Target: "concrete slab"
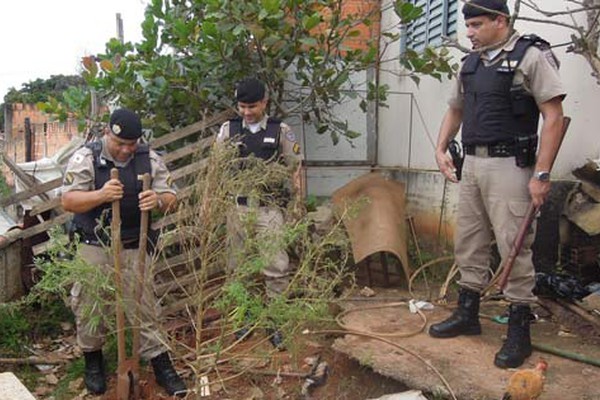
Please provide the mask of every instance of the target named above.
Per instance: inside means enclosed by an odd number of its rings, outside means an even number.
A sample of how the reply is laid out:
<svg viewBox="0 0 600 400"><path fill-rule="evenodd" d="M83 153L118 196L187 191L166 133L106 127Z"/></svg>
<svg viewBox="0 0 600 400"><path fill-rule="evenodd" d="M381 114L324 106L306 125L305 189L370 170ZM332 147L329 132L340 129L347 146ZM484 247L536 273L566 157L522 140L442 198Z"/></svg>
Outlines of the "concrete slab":
<svg viewBox="0 0 600 400"><path fill-rule="evenodd" d="M407 306L359 311L348 315L343 319L350 329L365 330L384 335L386 339L419 355L438 370L448 382L459 400L497 400L502 397L508 380L515 370L503 370L493 366L494 355L502 345L502 337L506 332L506 326L487 320L482 320L483 334L479 336L461 337L450 339L434 339L424 332L408 337L389 336L417 330L423 321L415 314L410 313ZM334 342L335 349L346 354L383 375L398 380L411 388L433 393L439 392L448 393L440 378L426 364L407 352L376 339L348 335ZM533 368L541 356L549 363L544 392L540 399L583 400L600 400L600 368L595 366L535 351L522 368ZM558 335L559 325L546 321L532 325L533 341L584 355L591 359L600 360L600 347L596 338L585 340L578 336L566 337ZM450 310L438 306L432 311L425 312L429 323L439 321L450 315ZM495 315L500 314L505 307L484 303L481 310L482 314ZM378 296L402 298L397 291L393 294L378 289ZM365 302L346 303L345 309L365 307ZM374 302L369 302L368 306L373 306Z"/></svg>
<svg viewBox="0 0 600 400"><path fill-rule="evenodd" d="M0 374L0 400L37 400L12 372L5 372Z"/></svg>

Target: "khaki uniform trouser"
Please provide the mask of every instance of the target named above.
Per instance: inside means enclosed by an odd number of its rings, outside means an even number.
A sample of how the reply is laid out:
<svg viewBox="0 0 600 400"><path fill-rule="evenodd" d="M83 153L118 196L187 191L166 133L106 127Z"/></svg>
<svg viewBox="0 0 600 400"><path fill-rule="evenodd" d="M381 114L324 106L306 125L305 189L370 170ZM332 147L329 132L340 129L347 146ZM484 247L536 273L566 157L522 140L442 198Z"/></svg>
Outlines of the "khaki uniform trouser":
<svg viewBox="0 0 600 400"><path fill-rule="evenodd" d="M102 294L103 299L98 299L90 293L86 293L86 286L80 282L76 282L71 290L70 305L75 315L77 328L77 341L82 351L87 352L101 350L104 343L107 329L102 317L106 315L114 315L115 310L114 305L115 301L114 294ZM142 292L142 306L140 310L140 358L149 360L166 351L167 349L160 335L159 326L160 307L152 289L150 269L150 256L146 256L145 281ZM136 320L136 304L133 295L133 291L138 281L137 267L138 249L121 249L121 265L123 288L123 308L127 320L130 324ZM113 256L102 247L89 245L81 243L79 247L80 254L89 264L98 266L104 273L112 275L114 271ZM94 321L101 321L95 326Z"/></svg>
<svg viewBox="0 0 600 400"><path fill-rule="evenodd" d="M256 222L253 227L255 235L254 240L263 240L273 244L271 246L261 246L261 257L267 261L266 266L262 272L265 277L266 294L270 299L284 292L289 284L289 276L291 272L288 255L281 241L284 223L283 213L278 207L256 207L238 206L235 212L228 215L227 227L229 242L228 268L233 271L240 263L239 258L243 255L244 243L246 239L246 231L249 225L245 222L251 212L256 212Z"/></svg>
<svg viewBox="0 0 600 400"><path fill-rule="evenodd" d="M478 146L476 156L467 155L464 162L462 178L460 183L455 242L455 257L461 273L460 286L480 292L487 286L490 277L491 241L495 237L502 260L507 259L530 202L528 185L533 172L532 168L520 168L516 166L514 157L500 158L492 158L480 153ZM533 264L531 247L535 234L535 221L526 236L521 250L516 259L504 293L508 301L515 303L531 303L537 300L532 291L535 284L535 273Z"/></svg>

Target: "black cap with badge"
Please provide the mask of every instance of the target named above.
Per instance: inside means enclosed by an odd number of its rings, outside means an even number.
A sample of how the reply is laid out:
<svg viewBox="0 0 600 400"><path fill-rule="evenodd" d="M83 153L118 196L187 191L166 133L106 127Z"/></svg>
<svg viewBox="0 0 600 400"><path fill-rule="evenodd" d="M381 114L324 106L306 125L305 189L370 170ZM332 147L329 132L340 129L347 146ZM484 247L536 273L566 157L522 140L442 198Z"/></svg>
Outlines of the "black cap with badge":
<svg viewBox="0 0 600 400"><path fill-rule="evenodd" d="M491 16L500 14L509 17L510 13L506 0L471 0L464 5L462 10L465 20L485 15Z"/></svg>
<svg viewBox="0 0 600 400"><path fill-rule="evenodd" d="M255 103L264 99L266 91L265 84L261 81L255 78L247 78L237 83L236 88L236 100L239 102L251 104L251 103Z"/></svg>
<svg viewBox="0 0 600 400"><path fill-rule="evenodd" d="M131 140L138 140L142 135L142 125L140 117L135 113L127 109L122 108L114 111L110 117L110 128L113 134L122 139Z"/></svg>

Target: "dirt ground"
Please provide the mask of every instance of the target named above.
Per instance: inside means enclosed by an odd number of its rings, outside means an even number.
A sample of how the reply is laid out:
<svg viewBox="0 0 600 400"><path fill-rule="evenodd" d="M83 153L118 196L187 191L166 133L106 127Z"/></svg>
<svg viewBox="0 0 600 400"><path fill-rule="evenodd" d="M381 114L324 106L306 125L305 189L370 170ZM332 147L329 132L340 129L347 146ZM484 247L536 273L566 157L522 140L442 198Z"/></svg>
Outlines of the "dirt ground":
<svg viewBox="0 0 600 400"><path fill-rule="evenodd" d="M493 365L494 355L501 346L507 327L488 318L482 318L483 335L479 336L461 337L450 339L434 339L424 332L408 337L386 337L400 348L371 338L348 335L334 343L335 349L370 366L379 373L404 383L409 387L433 393L448 393L448 388L426 363L437 369L446 380L458 399L473 400L489 400L501 398L508 380L515 370L502 370ZM540 352L536 350L522 368L532 368L541 356L549 363L544 392L540 400L600 400L600 368L595 366ZM418 330L424 322L417 314L411 314L406 305L388 308L361 310L348 314L344 319L350 329L368 330L374 333L402 334ZM584 355L600 362L600 337L582 336L551 320L547 314L532 325L532 342ZM482 303L481 313L490 317L503 314L507 308L503 303ZM424 312L428 323L437 322L447 317L451 310L436 306L434 310ZM397 290L377 289L373 300L378 298L397 299L406 298L407 293ZM345 309L365 307L364 302L348 302ZM534 309L543 316L546 310ZM369 306L378 303L374 300Z"/></svg>
<svg viewBox="0 0 600 400"><path fill-rule="evenodd" d="M247 372L242 376L222 370L220 376L225 382L210 384L210 396L202 397L196 392L190 393L185 399L246 400L307 399L338 400L363 400L377 398L385 394L402 392L408 389L404 384L373 372L370 368L362 365L343 354L331 349L332 337L316 341L301 339L292 352L276 353L268 362L260 357L248 356L248 365L255 365L252 372ZM320 353L322 361L328 363L329 371L326 381L319 386L310 389L308 397L302 394L302 388L306 380L300 377L288 376L297 373L309 373L310 367L303 362L303 358L313 356ZM140 379L143 400L176 399L166 395L155 382L150 367L144 367ZM73 399L98 400L116 400L116 375L109 376L109 391L102 396L87 395L83 387L83 382L78 382L80 395L74 395ZM249 349L261 341L260 337L252 338L243 346ZM191 371L187 370L184 374L187 381L191 381ZM216 374L208 374L209 382L217 378ZM265 344L263 351L270 352L269 345ZM178 364L178 370L183 370L182 366ZM280 376L276 376L279 370Z"/></svg>
<svg viewBox="0 0 600 400"><path fill-rule="evenodd" d="M211 395L202 397L198 391L189 394L187 399L276 400L282 399L303 400L367 400L412 389L422 390L428 398L436 400L449 399L449 386L459 400L497 400L501 398L508 379L515 370L500 370L493 365L494 354L500 347L507 327L490 318L505 313L507 305L497 302L484 302L481 307L483 332L482 336L462 337L450 339L433 339L426 334L426 325L444 319L452 310L439 306L424 312L426 321L409 311L406 303L390 304L410 298L405 290L389 288L385 289L373 286L373 297L366 297L358 292L351 294L349 299L339 302L339 311L355 310L341 319L348 329L370 332L359 336L338 333L298 335L286 352L275 353L260 331L241 345L235 347L236 362L207 374ZM522 368L532 368L541 356L549 363L545 388L540 400L600 400L600 367L570 360L554 355L535 351ZM533 342L584 355L598 362L600 358L600 337L595 333L581 329L569 323L562 325L556 322L557 312L553 310L554 315L542 308L535 308L539 318L532 326ZM69 394L57 397L52 396L47 380L40 378L38 388L45 387L34 395L40 400L116 400L115 373L109 375L109 391L103 396L93 396L86 393L81 377L69 384ZM310 387L307 395L301 390L311 369L306 360L317 357L328 365L327 379L320 385ZM142 399L152 400L169 398L155 382L150 366L142 366L141 381ZM194 382L193 371L178 359L176 366L188 383ZM64 379L64 369L55 373L59 380ZM74 345L74 336L61 340ZM361 278L359 288L368 283ZM561 315L559 320L564 323L568 319Z"/></svg>

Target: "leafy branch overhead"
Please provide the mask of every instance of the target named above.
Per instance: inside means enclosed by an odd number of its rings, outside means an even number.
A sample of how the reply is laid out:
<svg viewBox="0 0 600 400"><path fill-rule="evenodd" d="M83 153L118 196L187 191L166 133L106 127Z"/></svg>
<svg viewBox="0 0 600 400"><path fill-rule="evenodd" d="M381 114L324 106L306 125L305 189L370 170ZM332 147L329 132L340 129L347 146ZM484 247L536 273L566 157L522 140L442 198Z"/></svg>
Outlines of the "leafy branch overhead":
<svg viewBox="0 0 600 400"><path fill-rule="evenodd" d="M235 82L247 75L254 75L265 81L269 87L271 102L270 114L282 118L296 115L315 126L318 132L344 136L350 140L359 134L348 130L345 118L332 112L333 107L352 97L360 97L364 112L368 104L385 105L387 87L372 83L366 86L367 91L357 90L356 73L378 68L387 47L400 39L398 35L380 31L380 2L373 0L361 2L352 9L345 0L251 0L247 1L209 0L186 2L171 0L153 0L147 7L143 24L143 39L139 44L121 43L114 39L107 43L106 53L83 58L83 77L103 102L116 101L122 105L141 112L150 119L157 135L197 121L205 115L234 106L233 91ZM408 75L426 74L439 78L450 71L444 55L408 53L405 64ZM421 10L407 2L397 2L403 23L409 23L420 16ZM387 37L383 49L380 44L379 34Z"/></svg>

